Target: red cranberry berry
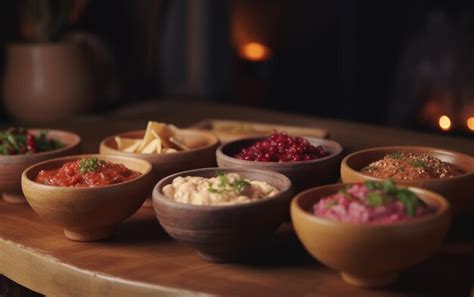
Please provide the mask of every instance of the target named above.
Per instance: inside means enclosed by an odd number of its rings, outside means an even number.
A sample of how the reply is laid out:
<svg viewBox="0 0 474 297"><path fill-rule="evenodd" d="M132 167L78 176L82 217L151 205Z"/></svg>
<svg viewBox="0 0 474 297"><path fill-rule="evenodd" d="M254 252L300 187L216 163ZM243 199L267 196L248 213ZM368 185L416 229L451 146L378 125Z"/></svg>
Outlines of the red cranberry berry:
<svg viewBox="0 0 474 297"><path fill-rule="evenodd" d="M286 132L277 133L275 129L270 137L259 141L248 147L242 149L239 153L235 155L236 158L244 160L264 162L293 162L310 160L324 157L328 155L322 146L313 146L306 138L288 136Z"/></svg>

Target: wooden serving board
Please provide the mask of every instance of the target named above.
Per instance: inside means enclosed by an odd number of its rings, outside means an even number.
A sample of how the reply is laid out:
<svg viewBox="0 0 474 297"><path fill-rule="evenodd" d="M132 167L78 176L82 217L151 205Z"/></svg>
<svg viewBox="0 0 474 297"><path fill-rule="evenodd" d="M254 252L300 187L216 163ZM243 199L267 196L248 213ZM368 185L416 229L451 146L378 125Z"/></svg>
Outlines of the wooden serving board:
<svg viewBox="0 0 474 297"><path fill-rule="evenodd" d="M219 137L220 141L224 143L241 138L248 137L269 136L275 128L279 133L284 131L290 134L300 136L304 136L320 138L329 138L329 133L327 130L319 128L286 125L278 124L231 120L215 119L206 119L191 126L194 128L210 131Z"/></svg>

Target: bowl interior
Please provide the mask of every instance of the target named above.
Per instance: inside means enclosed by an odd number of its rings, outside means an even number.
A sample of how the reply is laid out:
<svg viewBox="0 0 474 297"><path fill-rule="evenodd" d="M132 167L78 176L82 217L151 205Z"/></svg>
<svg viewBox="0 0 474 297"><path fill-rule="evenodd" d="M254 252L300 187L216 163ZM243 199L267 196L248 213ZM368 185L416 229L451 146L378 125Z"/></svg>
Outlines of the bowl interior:
<svg viewBox="0 0 474 297"><path fill-rule="evenodd" d="M470 157L470 156L459 153L441 149L425 147L407 146L398 146L394 147L384 147L364 150L362 151L356 152L348 156L343 160L343 164L345 163L349 169L356 171L360 174L366 176L370 176L360 172L361 169L373 162L381 159L386 155L393 152L416 153L425 153L437 158L445 162L452 164L464 174L469 174L474 172L474 158Z"/></svg>
<svg viewBox="0 0 474 297"><path fill-rule="evenodd" d="M262 166L271 166L277 164L280 166L290 165L305 164L325 160L334 157L342 152L342 146L336 142L330 140L311 137L305 137L312 145L316 146L320 145L329 153L328 156L321 158L306 161L290 162L259 162L242 160L234 158L235 155L240 152L243 148L248 147L252 145L256 142L264 139L267 137L254 137L252 138L248 138L236 140L223 145L219 149L225 157L231 158L238 162L254 164L258 164Z"/></svg>
<svg viewBox="0 0 474 297"><path fill-rule="evenodd" d="M23 158L35 158L52 154L59 154L62 152L69 150L78 146L81 142L80 136L74 133L66 131L50 129L28 129L29 132L37 137L42 131L47 131L47 138L56 140L63 144L63 146L59 148L53 150L41 152L29 155L7 155L9 156L0 155L0 159L3 158L7 158L11 159L18 158L16 159Z"/></svg>
<svg viewBox="0 0 474 297"><path fill-rule="evenodd" d="M230 169L214 167L212 168L204 168L191 170L177 173L164 178L157 183L153 192L153 197L156 199L160 199L162 202L184 208L216 210L225 208L246 207L253 205L253 204L264 203L288 193L291 188L291 181L285 176L276 172L251 169ZM246 179L266 182L276 187L280 192L274 196L269 198L247 203L221 206L205 206L188 204L177 202L165 196L162 191L163 187L171 183L174 178L181 176L198 176L208 178L216 176L218 170L225 173L238 173L241 177Z"/></svg>
<svg viewBox="0 0 474 297"><path fill-rule="evenodd" d="M442 213L446 212L449 208L449 203L441 196L433 192L419 188L409 187L409 189L415 193L421 199L427 204L435 209L435 212L419 218L415 218L407 222L403 222L387 224L355 224L336 221L318 217L312 214L313 205L323 198L336 193L337 191L350 184L334 184L310 189L296 196L294 202L299 209L307 215L306 217L311 220L316 222L328 224L335 224L352 225L356 227L362 226L367 227L387 227L395 225L406 224L439 216Z"/></svg>
<svg viewBox="0 0 474 297"><path fill-rule="evenodd" d="M185 146L191 149L188 151L180 151L176 153L184 153L201 149L205 149L214 145L218 142L217 137L207 132L197 130L187 129L179 129L179 136L182 140ZM133 155L137 153L126 153L118 150L117 145L115 138L117 136L128 138L142 139L145 133L145 130L138 130L118 134L106 138L102 143L107 147L123 154L128 154Z"/></svg>
<svg viewBox="0 0 474 297"><path fill-rule="evenodd" d="M109 155L96 155L92 154L90 155L78 155L59 158L48 160L34 165L25 170L24 174L26 178L34 182L34 181L40 170L48 170L57 169L61 167L64 163L78 160L84 158L96 157L100 160L108 161L125 165L129 169L140 172L142 174L136 178L119 184L127 183L142 177L151 171L152 167L151 164L146 161L138 159L131 158L119 156ZM99 188L108 187L106 186L96 187ZM118 184L114 184L109 186L119 185ZM50 186L50 187L58 188L54 186Z"/></svg>

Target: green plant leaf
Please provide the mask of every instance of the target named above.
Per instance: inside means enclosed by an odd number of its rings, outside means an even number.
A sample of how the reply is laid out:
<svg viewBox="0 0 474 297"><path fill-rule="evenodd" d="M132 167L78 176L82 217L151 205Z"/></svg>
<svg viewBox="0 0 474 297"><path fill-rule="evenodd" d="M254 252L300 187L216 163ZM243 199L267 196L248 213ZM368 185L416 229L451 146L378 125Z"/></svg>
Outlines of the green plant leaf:
<svg viewBox="0 0 474 297"><path fill-rule="evenodd" d="M384 198L381 194L374 192L370 192L369 194L368 192L366 199L367 199L367 203L372 206L379 206L384 204Z"/></svg>

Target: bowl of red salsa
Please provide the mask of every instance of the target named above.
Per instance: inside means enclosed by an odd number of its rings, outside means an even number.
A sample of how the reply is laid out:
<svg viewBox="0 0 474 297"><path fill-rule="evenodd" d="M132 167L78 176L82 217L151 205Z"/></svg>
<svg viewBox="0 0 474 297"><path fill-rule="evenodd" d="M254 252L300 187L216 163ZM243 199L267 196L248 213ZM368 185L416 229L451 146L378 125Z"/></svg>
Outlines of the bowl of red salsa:
<svg viewBox="0 0 474 297"><path fill-rule="evenodd" d="M316 260L341 273L342 280L354 285L364 287L379 287L395 281L400 271L415 265L430 257L441 244L448 230L452 218L449 203L439 194L419 188L412 187L406 188L395 185L390 179L382 182L367 181L362 183L346 184L336 184L313 188L301 193L294 198L291 205L291 218L296 233L305 248Z"/></svg>
<svg viewBox="0 0 474 297"><path fill-rule="evenodd" d="M21 173L28 167L36 163L50 159L80 153L80 147L81 139L77 134L66 131L47 129L30 129L15 127L11 127L0 130L0 190L3 200L12 203L24 203L26 202L21 191Z"/></svg>
<svg viewBox="0 0 474 297"><path fill-rule="evenodd" d="M81 155L54 159L36 164L26 169L22 175L22 188L28 202L36 213L44 219L63 227L65 236L70 239L80 241L90 241L102 239L111 236L116 225L136 212L147 196L149 187L153 185L152 173L152 165L144 160L120 156L88 155Z"/></svg>

